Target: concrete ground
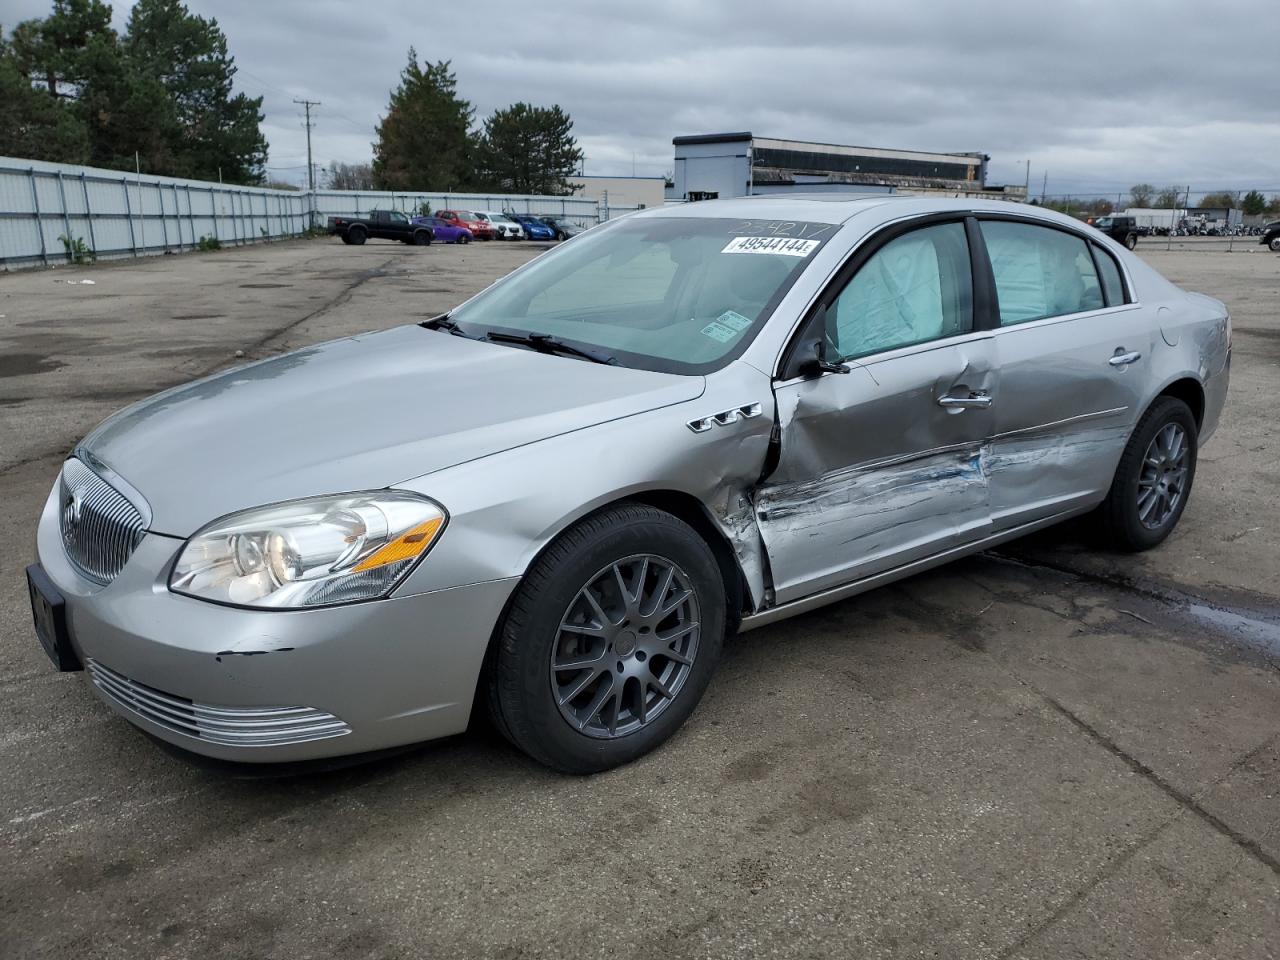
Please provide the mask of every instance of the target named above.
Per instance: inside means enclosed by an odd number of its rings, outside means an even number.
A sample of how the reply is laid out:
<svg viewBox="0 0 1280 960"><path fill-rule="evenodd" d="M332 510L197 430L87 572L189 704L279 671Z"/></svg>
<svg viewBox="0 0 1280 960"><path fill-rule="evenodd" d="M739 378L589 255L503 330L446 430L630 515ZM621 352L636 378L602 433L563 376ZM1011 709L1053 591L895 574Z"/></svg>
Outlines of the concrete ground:
<svg viewBox="0 0 1280 960"><path fill-rule="evenodd" d="M0 536L16 548L0 556L0 955L18 957L627 957L1264 958L1280 953L1280 444L1274 425L1280 361L1280 258L1264 253L1138 249L1172 279L1226 300L1235 318L1235 362L1229 406L1219 433L1205 448L1192 503L1172 540L1140 557L1101 554L1078 524L736 639L699 711L664 749L624 769L580 780L539 769L484 729L355 769L283 780L236 780L165 753L98 702L79 675L56 675L33 638L23 580L36 516L66 450L101 417L130 400L237 360L434 314L537 252L527 244L417 248L317 241L0 277Z"/></svg>

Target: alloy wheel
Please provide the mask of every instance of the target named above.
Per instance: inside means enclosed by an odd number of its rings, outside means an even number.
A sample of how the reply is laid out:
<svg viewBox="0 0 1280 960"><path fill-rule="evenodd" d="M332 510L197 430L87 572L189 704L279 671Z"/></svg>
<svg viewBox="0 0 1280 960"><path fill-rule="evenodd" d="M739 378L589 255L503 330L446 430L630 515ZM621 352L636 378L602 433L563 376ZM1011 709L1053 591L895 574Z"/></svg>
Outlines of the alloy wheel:
<svg viewBox="0 0 1280 960"><path fill-rule="evenodd" d="M1179 507L1185 492L1188 473L1188 440L1184 429L1179 423L1167 423L1154 436L1145 453L1137 490L1138 518L1147 529L1159 529Z"/></svg>
<svg viewBox="0 0 1280 960"><path fill-rule="evenodd" d="M687 574L674 562L650 553L623 558L598 571L576 594L562 618L551 650L550 675L553 697L562 716L575 730L595 738L611 739L625 736L655 721L673 702L689 677L698 649L700 628L698 599Z"/></svg>

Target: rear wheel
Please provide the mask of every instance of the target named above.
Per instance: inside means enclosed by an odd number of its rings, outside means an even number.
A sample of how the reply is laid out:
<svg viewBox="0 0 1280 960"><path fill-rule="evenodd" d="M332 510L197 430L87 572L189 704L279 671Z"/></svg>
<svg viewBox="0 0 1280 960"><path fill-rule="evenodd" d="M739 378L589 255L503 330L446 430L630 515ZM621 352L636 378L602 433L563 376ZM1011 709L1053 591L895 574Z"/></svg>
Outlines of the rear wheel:
<svg viewBox="0 0 1280 960"><path fill-rule="evenodd" d="M544 764L566 773L591 774L631 761L663 743L692 713L708 684L720 654L725 627L725 592L713 554L697 533L677 518L644 504L622 504L581 522L548 548L518 587L497 639L497 647L488 675L488 703L497 727L518 747Z"/></svg>
<svg viewBox="0 0 1280 960"><path fill-rule="evenodd" d="M1130 551L1146 550L1159 544L1171 533L1185 509L1195 476L1198 450L1196 421L1188 406L1180 399L1164 396L1157 399L1139 421L1123 453L1107 498L1100 509L1101 520L1109 540L1119 549Z"/></svg>
<svg viewBox="0 0 1280 960"><path fill-rule="evenodd" d="M367 231L361 227L353 227L348 231L347 236L348 242L354 245L363 245L367 238Z"/></svg>

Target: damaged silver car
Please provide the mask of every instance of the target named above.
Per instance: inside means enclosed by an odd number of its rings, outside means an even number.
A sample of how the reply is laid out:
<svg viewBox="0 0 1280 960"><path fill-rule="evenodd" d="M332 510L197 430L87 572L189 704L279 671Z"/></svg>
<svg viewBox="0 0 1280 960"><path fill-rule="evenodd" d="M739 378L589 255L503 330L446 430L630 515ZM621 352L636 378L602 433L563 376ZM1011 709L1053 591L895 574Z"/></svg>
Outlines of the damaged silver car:
<svg viewBox="0 0 1280 960"><path fill-rule="evenodd" d="M38 525L38 563L28 570L38 635L60 668L85 670L99 696L147 733L200 754L241 761L290 761L372 751L462 732L480 704L512 743L554 769L585 774L632 760L662 743L689 717L710 682L726 635L789 617L1092 510L1120 549L1156 546L1176 526L1191 493L1199 445L1215 430L1227 391L1231 329L1223 303L1177 289L1121 246L1066 216L1005 202L881 197L718 200L644 212L593 229L520 268L444 317L321 345L209 377L130 407L96 428L65 463Z"/></svg>

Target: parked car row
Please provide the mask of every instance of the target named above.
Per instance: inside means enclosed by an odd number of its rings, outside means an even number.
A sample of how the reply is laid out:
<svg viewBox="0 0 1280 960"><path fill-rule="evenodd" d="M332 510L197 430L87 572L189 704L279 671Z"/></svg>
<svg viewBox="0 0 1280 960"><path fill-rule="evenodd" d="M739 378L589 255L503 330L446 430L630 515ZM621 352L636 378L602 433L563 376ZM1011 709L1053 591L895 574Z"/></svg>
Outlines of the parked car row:
<svg viewBox="0 0 1280 960"><path fill-rule="evenodd" d="M441 210L433 214L410 217L398 211L373 211L368 217L338 216L327 218L327 233L341 237L344 243L359 245L370 239L387 239L422 245L438 242L467 244L474 240L566 240L582 232L584 228L565 219L549 216L541 217L525 214L462 210Z"/></svg>

